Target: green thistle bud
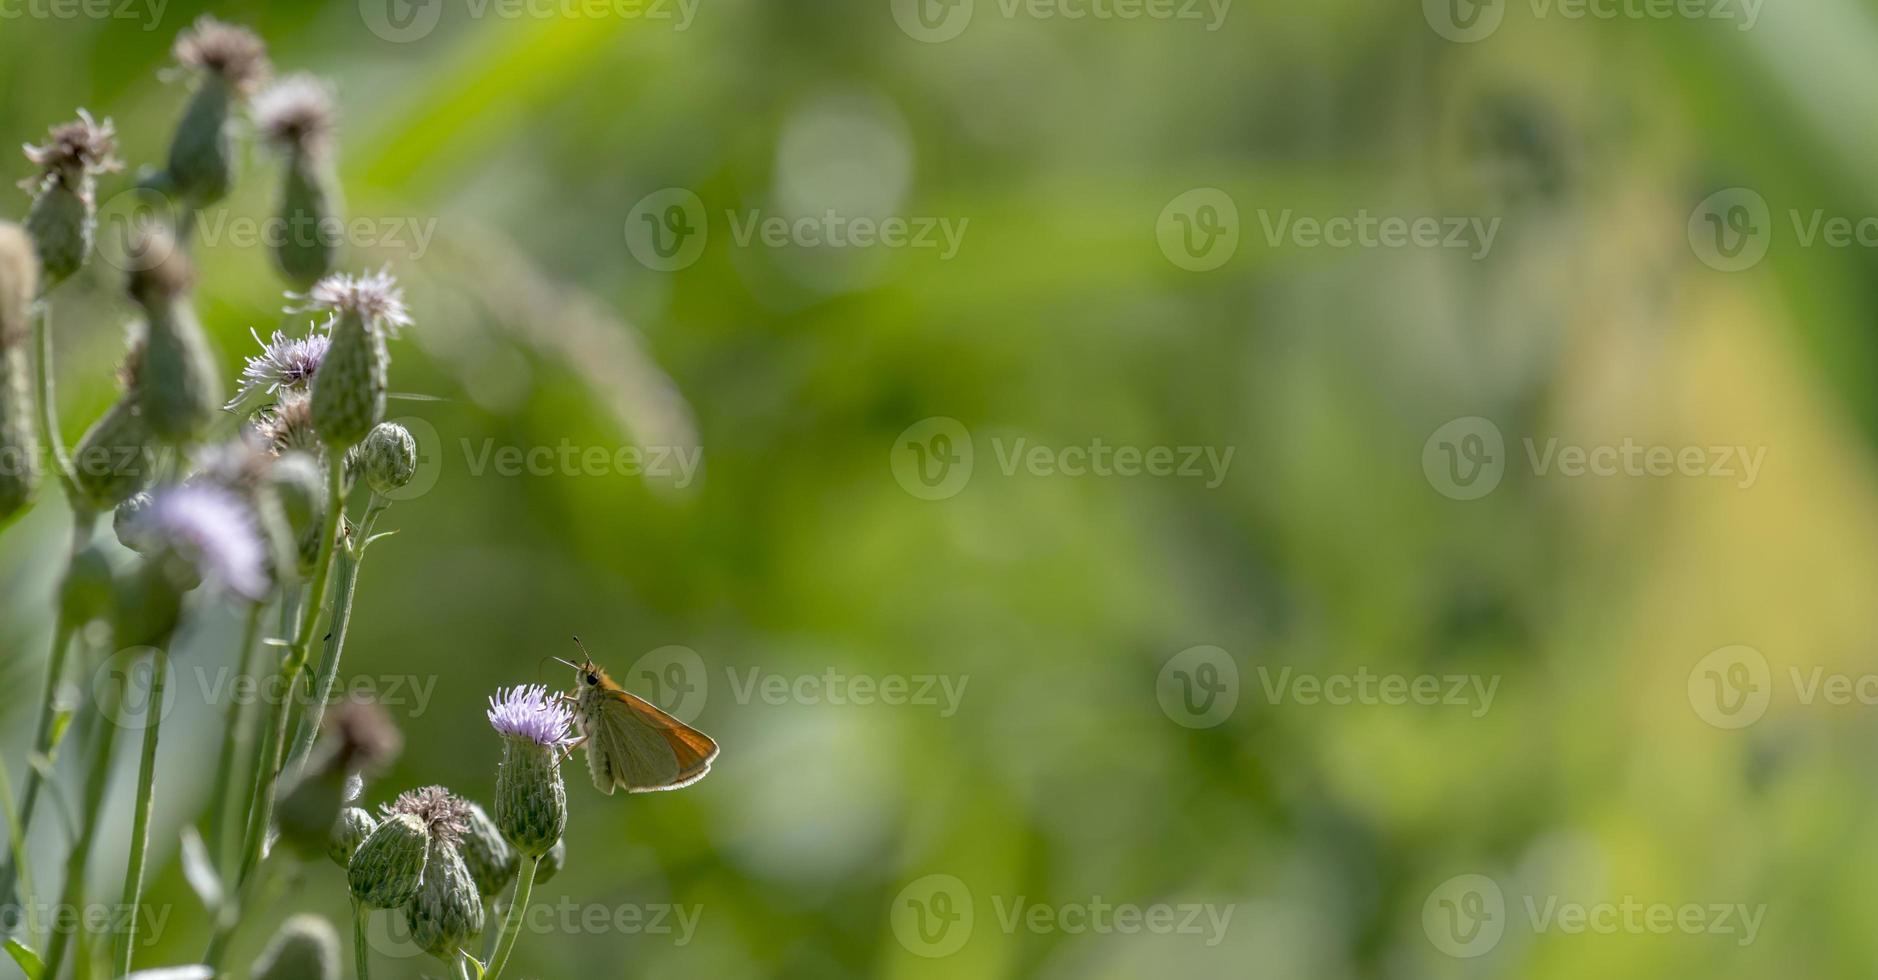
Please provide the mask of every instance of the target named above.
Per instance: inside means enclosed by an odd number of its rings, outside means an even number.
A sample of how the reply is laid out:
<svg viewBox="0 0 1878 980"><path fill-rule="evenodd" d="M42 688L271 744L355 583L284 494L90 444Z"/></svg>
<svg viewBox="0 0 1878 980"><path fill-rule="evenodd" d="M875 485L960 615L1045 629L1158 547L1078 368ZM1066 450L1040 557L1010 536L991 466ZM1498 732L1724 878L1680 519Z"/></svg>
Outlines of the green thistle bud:
<svg viewBox="0 0 1878 980"><path fill-rule="evenodd" d="M414 942L432 955L449 962L466 942L482 932L484 925L484 908L474 881L457 848L443 838L433 839L422 884L406 910L411 936Z"/></svg>
<svg viewBox="0 0 1878 980"><path fill-rule="evenodd" d="M18 226L0 222L0 521L23 509L33 498L40 478L39 455L34 419L36 400L28 378L28 309L37 289L39 271L32 244Z"/></svg>
<svg viewBox="0 0 1878 980"><path fill-rule="evenodd" d="M486 899L494 900L515 877L518 869L518 857L482 806L470 802L469 807L468 828L462 840L460 851L481 895Z"/></svg>
<svg viewBox="0 0 1878 980"><path fill-rule="evenodd" d="M556 841L553 847L541 858L537 868L535 881L537 885L544 884L555 876L565 866L566 854L565 837Z"/></svg>
<svg viewBox="0 0 1878 980"><path fill-rule="evenodd" d="M335 930L326 920L314 915L300 914L287 920L254 964L251 973L254 980L338 980L340 973L340 941Z"/></svg>
<svg viewBox="0 0 1878 980"><path fill-rule="evenodd" d="M179 37L173 49L177 62L196 75L196 87L174 135L169 153L167 173L170 183L190 204L198 206L222 199L232 185L235 169L235 156L229 130L231 108L246 97L268 72L264 45L254 33L204 16Z"/></svg>
<svg viewBox="0 0 1878 980"><path fill-rule="evenodd" d="M113 515L113 530L120 543L126 548L141 555L154 553L154 546L140 520L154 501L150 493L140 491L127 498L116 506Z"/></svg>
<svg viewBox="0 0 1878 980"><path fill-rule="evenodd" d="M114 589L113 569L103 549L94 542L74 553L61 585L60 596L61 614L67 622L75 625L88 623L106 616L109 612Z"/></svg>
<svg viewBox="0 0 1878 980"><path fill-rule="evenodd" d="M72 462L76 486L90 507L100 511L116 507L147 488L154 474L155 460L152 436L144 423L135 392L128 392L83 434L73 452Z"/></svg>
<svg viewBox="0 0 1878 980"><path fill-rule="evenodd" d="M369 812L357 807L347 807L340 812L331 829L328 844L327 855L342 868L347 867L358 848L377 826L377 821Z"/></svg>
<svg viewBox="0 0 1878 980"><path fill-rule="evenodd" d="M307 295L305 310L331 311L330 344L313 378L311 412L314 427L326 446L342 450L360 443L384 417L389 356L386 347L386 335L411 322L400 291L387 272L359 276L337 275L320 280Z"/></svg>
<svg viewBox="0 0 1878 980"><path fill-rule="evenodd" d="M109 119L97 124L81 109L78 120L54 127L46 145L26 147L26 156L42 172L22 184L35 196L26 224L41 259L48 285L55 285L79 270L89 256L95 236L95 175L122 169L115 158L114 129Z"/></svg>
<svg viewBox="0 0 1878 980"><path fill-rule="evenodd" d="M500 690L491 698L487 716L493 728L503 736L503 753L497 776L494 819L499 829L525 860L546 854L563 833L566 819L566 793L559 766L572 718L566 705L541 684Z"/></svg>
<svg viewBox="0 0 1878 980"><path fill-rule="evenodd" d="M412 814L392 812L386 815L357 848L348 865L348 885L353 897L370 908L396 908L407 904L418 891L428 858L429 838L424 821Z"/></svg>
<svg viewBox="0 0 1878 980"><path fill-rule="evenodd" d="M283 154L286 163L279 215L285 233L274 244L274 259L285 277L298 289L305 290L336 269L339 256L339 196L328 165L334 114L331 87L312 75L293 75L269 86L256 97L253 112L256 125L269 144Z"/></svg>
<svg viewBox="0 0 1878 980"><path fill-rule="evenodd" d="M289 451L280 457L269 476L291 535L296 543L299 570L302 575L309 574L319 549L325 503L326 487L319 463L305 452Z"/></svg>
<svg viewBox="0 0 1878 980"><path fill-rule="evenodd" d="M165 241L166 231L147 231L141 254L156 256L156 262L132 272L130 292L143 307L147 318L137 393L144 422L156 437L173 445L185 445L194 442L214 417L225 398L217 361L186 294L191 274L186 256L174 244Z"/></svg>
<svg viewBox="0 0 1878 980"><path fill-rule="evenodd" d="M368 484L375 493L385 495L393 493L407 485L415 473L417 464L417 446L414 438L404 427L396 423L387 422L376 425L360 446L360 463Z"/></svg>
<svg viewBox="0 0 1878 980"><path fill-rule="evenodd" d="M299 782L283 796L276 810L282 839L304 857L311 857L330 847L336 821L342 818L342 808L351 796L353 778L365 773L375 773L396 756L401 747L401 737L384 708L372 702L349 700L337 704L323 717L321 737Z"/></svg>
<svg viewBox="0 0 1878 980"><path fill-rule="evenodd" d="M178 624L187 583L179 583L168 563L162 557L140 558L114 578L112 611L114 640L120 648L164 645Z"/></svg>
<svg viewBox="0 0 1878 980"><path fill-rule="evenodd" d="M334 769L309 770L282 795L276 808L276 815L281 841L304 859L310 859L328 849L336 822L339 818L346 791L347 774Z"/></svg>

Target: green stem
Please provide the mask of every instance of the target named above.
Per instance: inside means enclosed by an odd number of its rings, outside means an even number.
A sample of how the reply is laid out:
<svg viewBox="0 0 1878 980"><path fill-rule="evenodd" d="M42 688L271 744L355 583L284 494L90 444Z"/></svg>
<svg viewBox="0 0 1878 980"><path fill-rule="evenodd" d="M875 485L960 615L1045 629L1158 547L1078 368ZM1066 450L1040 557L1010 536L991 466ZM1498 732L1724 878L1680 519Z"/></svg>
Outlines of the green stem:
<svg viewBox="0 0 1878 980"><path fill-rule="evenodd" d="M327 507L315 569L288 652L281 665L280 696L272 706L268 735L254 775L253 790L234 896L220 915L203 963L218 970L240 919L239 909L248 892L262 857L276 799L288 727L292 692L307 661L312 634L320 614L334 562L335 548L343 516L343 452L329 449L327 471Z"/></svg>
<svg viewBox="0 0 1878 980"><path fill-rule="evenodd" d="M28 945L32 945L38 930L35 896L29 865L25 858L23 830L11 791L10 775L6 770L3 760L0 760L0 808L4 808L9 838L9 856L14 867L18 868L20 881L20 905L24 913L22 918Z"/></svg>
<svg viewBox="0 0 1878 980"><path fill-rule="evenodd" d="M322 657L314 676L312 694L300 721L284 773L296 774L304 764L314 744L335 683L348 627L358 573L365 547L378 517L390 504L374 494L351 544L337 548L334 557L335 569L333 587L334 603L325 638Z"/></svg>
<svg viewBox="0 0 1878 980"><path fill-rule="evenodd" d="M511 954L522 927L529 898L541 857L525 858L522 862L514 895L501 935L483 980L498 980Z"/></svg>
<svg viewBox="0 0 1878 980"><path fill-rule="evenodd" d="M249 706L242 700L230 705L224 733L207 822L206 842L217 870L226 874L225 858L229 851L227 832L236 774L253 741ZM254 673L262 615L265 610L265 603L256 603L249 610L237 655L238 667L234 690L243 690L243 681Z"/></svg>
<svg viewBox="0 0 1878 980"><path fill-rule="evenodd" d="M361 902L354 898L354 924L355 980L369 980L369 949L367 941L367 923L370 912Z"/></svg>
<svg viewBox="0 0 1878 980"><path fill-rule="evenodd" d="M78 493L71 461L62 439L55 398L50 302L42 299L37 305L33 322L35 350L35 384L39 410L37 417L40 440L46 447L67 500L75 505L81 498Z"/></svg>
<svg viewBox="0 0 1878 980"><path fill-rule="evenodd" d="M163 697L166 679L168 655L161 647L153 648L150 660L151 674L149 699L146 707L144 735L133 821L131 844L120 909L126 916L124 931L116 958L117 976L127 976L131 971L138 913L146 867L150 823L154 798L155 764L164 712Z"/></svg>
<svg viewBox="0 0 1878 980"><path fill-rule="evenodd" d="M97 711L98 729L93 734L92 754L88 761L83 815L79 835L68 854L59 908L77 910L83 907L85 869L99 829L102 805L111 773L111 754L119 727L109 710ZM70 932L78 926L74 922L69 930L60 930L56 916L48 938L47 956L42 977L57 979L69 939L76 943ZM118 680L117 703L122 704L123 682Z"/></svg>

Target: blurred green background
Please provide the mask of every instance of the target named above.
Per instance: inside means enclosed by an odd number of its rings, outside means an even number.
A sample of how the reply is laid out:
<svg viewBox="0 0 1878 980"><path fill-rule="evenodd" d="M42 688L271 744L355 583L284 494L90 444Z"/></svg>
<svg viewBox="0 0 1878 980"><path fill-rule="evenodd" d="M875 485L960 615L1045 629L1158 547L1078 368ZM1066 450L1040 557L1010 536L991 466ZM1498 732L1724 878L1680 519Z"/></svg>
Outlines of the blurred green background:
<svg viewBox="0 0 1878 980"><path fill-rule="evenodd" d="M1873 672L1876 258L1870 246L1809 244L1794 220L1878 215L1878 3L1832 0L1718 17L1574 17L1546 2L1231 4L1223 15L1070 18L1059 5L898 6L888 0L698 0L693 8L355 2L130 5L122 17L0 17L0 135L31 142L80 106L115 119L130 168L160 161L186 89L163 79L171 38L204 11L259 29L279 70L312 70L338 84L347 213L405 231L352 242L350 268L390 265L406 284L417 322L391 350L394 405L423 440L429 491L393 507L362 575L344 672L384 691L407 748L366 799L433 782L488 801L499 747L481 712L495 686L564 677L574 632L624 684L689 716L724 745L712 776L682 793L604 797L570 764L569 867L536 897L604 920L620 908L695 911L695 933L553 923L521 940L522 976L1709 977L1859 975L1878 964L1878 842L1868 842L1875 705L1809 695L1797 679ZM22 772L69 515L50 494L0 539L0 709L10 772ZM139 964L193 963L208 931L175 854L208 788L226 706L189 680L162 743L151 903L174 911ZM56 343L67 441L106 408L128 309L106 262L62 289ZM198 304L232 376L283 307L265 248L203 238ZM1529 462L1526 441L1746 448L1765 452L1758 478L1562 475ZM822 214L963 222L957 250L739 242L743 217ZM1498 220L1490 248L1327 246L1269 232L1284 218L1358 214ZM1223 477L1081 476L999 464L1022 445L1208 448L1233 454ZM1624 902L1741 905L1764 913L1752 942L1713 929L1571 933L1528 909ZM1495 691L1488 704L1319 703L1270 686L1284 678L1459 677ZM485 452L703 448L693 481L606 464L503 476ZM1727 272L1702 245L1704 200L1732 187L1766 201L1764 260ZM1440 479L1441 427L1478 416L1504 437L1500 485L1473 500ZM708 234L682 269L636 255L633 236L673 187L694 194ZM1733 644L1758 651L1766 713L1741 728L1716 713L1703 658ZM241 934L233 960L247 963L289 911L347 919L342 871L323 862ZM1072 929L1078 906L1193 906L1230 918L1224 931ZM1457 875L1486 875L1502 901L1497 942L1444 942ZM936 500L909 451L955 423L973 451L971 478ZM875 684L941 678L962 696L836 705L816 686L831 673ZM191 678L230 664L236 614L216 609L176 658ZM269 215L279 164L255 148L227 217ZM1179 237L1217 218L1237 236L1196 270ZM381 976L443 973L387 934ZM97 853L93 894L115 895L127 832ZM65 850L55 819L30 842L45 883ZM122 750L111 821L126 829L134 753ZM1208 187L1237 213L1163 214ZM936 934L935 888L973 913ZM1455 40L1455 12L1493 17L1488 37ZM1017 905L1046 907L1046 929L1005 921Z"/></svg>

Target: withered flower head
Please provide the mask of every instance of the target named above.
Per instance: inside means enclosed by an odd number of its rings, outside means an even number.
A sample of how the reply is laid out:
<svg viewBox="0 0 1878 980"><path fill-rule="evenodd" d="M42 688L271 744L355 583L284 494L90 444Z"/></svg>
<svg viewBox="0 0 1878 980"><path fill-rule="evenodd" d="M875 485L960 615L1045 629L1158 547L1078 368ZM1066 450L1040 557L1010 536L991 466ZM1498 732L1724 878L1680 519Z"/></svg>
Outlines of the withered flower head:
<svg viewBox="0 0 1878 980"><path fill-rule="evenodd" d="M324 80L309 74L300 73L288 76L270 84L255 97L252 112L256 125L263 136L272 144L281 150L320 153L327 147L335 125L332 85Z"/></svg>
<svg viewBox="0 0 1878 980"><path fill-rule="evenodd" d="M407 815L419 820L432 838L455 844L468 829L470 814L468 803L440 786L428 786L403 792L382 811L384 816Z"/></svg>
<svg viewBox="0 0 1878 980"><path fill-rule="evenodd" d="M265 79L270 70L264 42L251 30L226 23L205 14L177 38L172 53L177 62L184 67L217 75L238 92L247 93Z"/></svg>
<svg viewBox="0 0 1878 980"><path fill-rule="evenodd" d="M92 178L95 174L120 171L124 165L115 156L115 134L112 119L96 122L86 110L80 109L76 120L51 127L47 142L42 145L25 145L22 150L29 161L41 170L40 175L21 182L21 186L37 195L55 185L64 185L90 203L92 192Z"/></svg>

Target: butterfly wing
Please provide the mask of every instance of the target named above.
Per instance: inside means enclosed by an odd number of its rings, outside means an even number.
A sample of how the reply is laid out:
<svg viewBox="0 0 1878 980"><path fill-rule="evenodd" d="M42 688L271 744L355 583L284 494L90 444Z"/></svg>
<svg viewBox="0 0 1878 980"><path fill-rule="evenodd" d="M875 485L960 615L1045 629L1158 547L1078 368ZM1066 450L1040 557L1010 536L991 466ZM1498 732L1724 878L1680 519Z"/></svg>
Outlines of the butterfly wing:
<svg viewBox="0 0 1878 980"><path fill-rule="evenodd" d="M621 689L605 690L588 737L588 758L591 776L602 791L611 794L617 785L633 793L675 789L690 785L705 776L719 749L713 739L680 721L650 703Z"/></svg>

